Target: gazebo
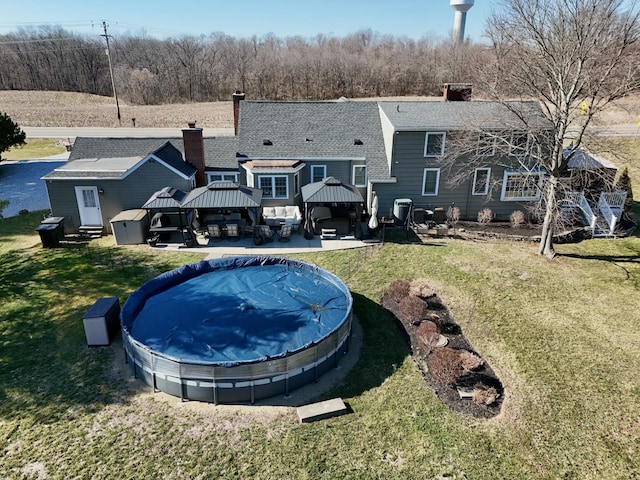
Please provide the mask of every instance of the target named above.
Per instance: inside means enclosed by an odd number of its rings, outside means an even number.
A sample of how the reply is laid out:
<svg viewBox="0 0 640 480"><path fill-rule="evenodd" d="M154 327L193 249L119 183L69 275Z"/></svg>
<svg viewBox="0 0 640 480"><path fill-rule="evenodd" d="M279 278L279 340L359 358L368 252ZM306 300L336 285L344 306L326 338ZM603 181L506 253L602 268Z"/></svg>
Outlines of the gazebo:
<svg viewBox="0 0 640 480"><path fill-rule="evenodd" d="M255 188L244 186L232 181L214 181L205 186L196 188L187 193L181 204L181 208L197 210L199 220L202 224L217 223L236 221L240 223L244 220L242 214L245 210L252 225L256 225L262 198L262 190Z"/></svg>
<svg viewBox="0 0 640 480"><path fill-rule="evenodd" d="M353 185L344 183L334 177L327 177L321 181L308 184L302 187L302 195L305 213L305 231L308 235L312 233L319 234L324 230L334 230L338 234L345 234L353 231L356 221L360 220L363 210L364 200L358 189Z"/></svg>
<svg viewBox="0 0 640 480"><path fill-rule="evenodd" d="M153 234L152 238L154 243L159 240L161 235L170 235L174 232L179 232L184 243L188 244L193 242L192 221L192 213L187 211L182 207L182 203L187 194L183 191L172 187L166 187L154 193L141 208L148 210L150 213L154 213L151 220L149 232Z"/></svg>

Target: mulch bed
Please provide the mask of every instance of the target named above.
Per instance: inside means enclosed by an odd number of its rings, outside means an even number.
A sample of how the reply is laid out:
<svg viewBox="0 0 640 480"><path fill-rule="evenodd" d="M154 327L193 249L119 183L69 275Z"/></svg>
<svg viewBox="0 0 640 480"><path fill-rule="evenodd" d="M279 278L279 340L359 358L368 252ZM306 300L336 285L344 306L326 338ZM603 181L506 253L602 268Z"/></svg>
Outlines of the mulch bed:
<svg viewBox="0 0 640 480"><path fill-rule="evenodd" d="M436 350L426 347L416 336L417 325L403 321L398 302L385 293L382 300L384 307L394 315L397 325L404 334L411 351L412 357L421 371L424 379L438 397L454 411L477 418L492 418L500 413L504 392L502 384L492 369L485 360L481 367L471 372L464 371L454 386L447 384L434 377L429 370L427 360L431 352ZM442 302L437 295L422 299L427 302L427 310L426 319L433 319L438 318L437 322L441 327L441 334L448 339L447 347L460 351L465 350L473 353L482 359L481 354L476 351L465 337L459 325L455 322L448 309ZM494 387L499 395L498 399L490 405L480 405L469 399L461 399L458 391L458 387L471 392L477 384L482 384L488 387Z"/></svg>

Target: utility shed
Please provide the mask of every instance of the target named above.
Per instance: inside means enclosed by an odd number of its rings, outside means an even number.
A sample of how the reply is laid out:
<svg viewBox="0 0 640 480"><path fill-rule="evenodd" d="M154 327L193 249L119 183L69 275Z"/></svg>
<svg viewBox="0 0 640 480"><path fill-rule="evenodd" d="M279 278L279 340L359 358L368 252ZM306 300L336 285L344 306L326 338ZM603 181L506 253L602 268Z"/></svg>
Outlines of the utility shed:
<svg viewBox="0 0 640 480"><path fill-rule="evenodd" d="M126 245L141 244L145 243L149 226L148 210L142 209L132 209L123 211L111 219L111 226L115 239L117 245Z"/></svg>

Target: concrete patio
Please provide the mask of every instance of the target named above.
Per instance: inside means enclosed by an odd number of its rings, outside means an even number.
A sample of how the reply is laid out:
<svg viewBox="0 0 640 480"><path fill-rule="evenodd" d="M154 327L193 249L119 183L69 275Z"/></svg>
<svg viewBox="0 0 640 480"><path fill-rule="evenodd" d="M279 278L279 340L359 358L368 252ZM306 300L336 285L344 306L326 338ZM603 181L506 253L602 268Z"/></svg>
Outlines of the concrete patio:
<svg viewBox="0 0 640 480"><path fill-rule="evenodd" d="M189 247L181 243L166 243L158 242L154 248L184 252L205 253L208 259L240 255L283 255L324 251L360 248L377 244L359 240L351 236L342 236L330 239L324 239L317 235L309 240L305 239L301 231L292 233L289 242L281 242L275 235L273 240L260 245L255 245L252 235L233 241L227 239L219 240L209 240L200 235L197 236L197 246Z"/></svg>

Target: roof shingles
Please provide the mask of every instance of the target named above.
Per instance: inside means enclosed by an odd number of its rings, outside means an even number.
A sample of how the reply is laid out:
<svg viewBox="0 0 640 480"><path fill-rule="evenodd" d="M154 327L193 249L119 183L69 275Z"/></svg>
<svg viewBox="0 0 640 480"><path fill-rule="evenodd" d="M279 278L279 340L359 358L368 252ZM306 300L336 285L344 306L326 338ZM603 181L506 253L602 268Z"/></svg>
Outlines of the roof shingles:
<svg viewBox="0 0 640 480"><path fill-rule="evenodd" d="M238 151L242 157L257 159L366 159L369 178L388 177L381 124L377 104L373 102L275 102L245 101L241 104Z"/></svg>

